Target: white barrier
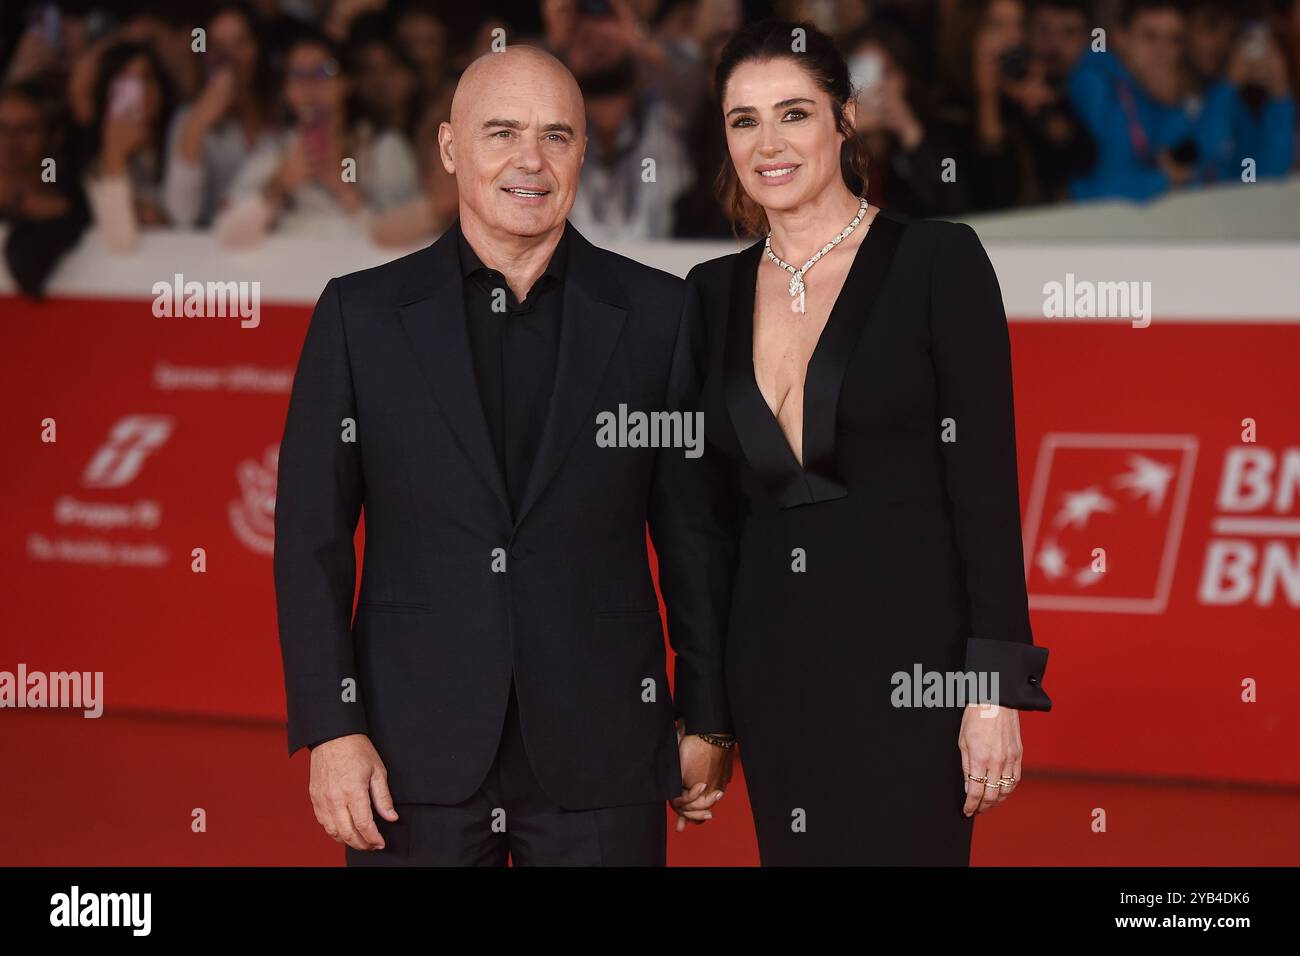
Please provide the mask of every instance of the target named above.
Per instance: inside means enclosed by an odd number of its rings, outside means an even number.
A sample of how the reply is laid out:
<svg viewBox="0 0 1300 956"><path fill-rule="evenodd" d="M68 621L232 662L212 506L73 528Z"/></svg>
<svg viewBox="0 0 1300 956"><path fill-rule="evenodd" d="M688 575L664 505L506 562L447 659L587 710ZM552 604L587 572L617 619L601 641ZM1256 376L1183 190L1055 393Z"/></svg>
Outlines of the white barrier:
<svg viewBox="0 0 1300 956"><path fill-rule="evenodd" d="M982 237L998 274L1008 314L1016 321L1053 321L1044 317L1045 284L1080 280L1099 283L1148 282L1156 321L1300 321L1300 178L1280 183L1207 189L1143 205L1115 202L1050 207L967 219ZM404 251L377 247L364 238L330 239L272 236L250 251L220 249L209 234L163 230L144 232L137 250L124 256L107 250L92 229L61 264L46 294L61 297L152 299L155 282L171 283L178 272L188 281L258 281L263 303L313 304L328 279L394 259ZM737 250L741 245L725 242L671 241L612 245L613 250L683 277L695 263ZM0 262L0 294L13 294L13 282Z"/></svg>

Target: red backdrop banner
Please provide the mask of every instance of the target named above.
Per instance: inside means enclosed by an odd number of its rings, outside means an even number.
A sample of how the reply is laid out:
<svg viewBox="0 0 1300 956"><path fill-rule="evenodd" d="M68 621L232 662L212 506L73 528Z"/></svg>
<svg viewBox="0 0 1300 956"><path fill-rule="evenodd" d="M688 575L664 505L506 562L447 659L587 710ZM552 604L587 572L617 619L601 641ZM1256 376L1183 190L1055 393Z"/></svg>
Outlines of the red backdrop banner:
<svg viewBox="0 0 1300 956"><path fill-rule="evenodd" d="M1296 610L1300 605L1300 396L1295 376L1300 324L1160 323L1141 329L1122 324L1037 321L1011 324L1026 568L1036 642L1052 649L1045 683L1056 707L1024 722L1036 767L1215 780L1300 784L1295 748L1300 700ZM284 720L271 565L276 450L309 308L264 306L256 328L232 318L155 318L151 301L56 300L38 303L2 297L7 467L0 471L6 514L0 570L9 586L8 618L0 644L0 671L103 671L106 711L143 710Z"/></svg>

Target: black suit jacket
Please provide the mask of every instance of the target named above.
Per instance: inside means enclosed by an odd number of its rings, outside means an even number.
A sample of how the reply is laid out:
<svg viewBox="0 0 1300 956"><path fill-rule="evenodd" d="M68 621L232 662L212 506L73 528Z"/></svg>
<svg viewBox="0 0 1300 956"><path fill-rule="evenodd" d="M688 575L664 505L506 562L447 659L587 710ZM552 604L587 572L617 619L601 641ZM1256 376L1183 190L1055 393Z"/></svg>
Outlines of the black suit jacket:
<svg viewBox="0 0 1300 956"><path fill-rule="evenodd" d="M681 792L674 716L684 716L687 732L731 729L722 676L722 654L735 549L730 500L713 458L688 459L681 448L601 448L596 441L598 412L694 410L706 357L699 311L683 312L683 281L591 245L569 224L571 242L555 388L517 521L512 517L474 379L454 236L380 267L330 280L315 308L300 358L280 450L274 567L287 700L289 751L338 735L368 733L385 763L395 801L457 803L478 789L496 756L513 671L526 749L541 786L563 807L581 809L661 800ZM661 622L645 545L647 519L657 552L676 669L676 703L669 694ZM354 619L354 529L365 508L365 559ZM348 420L355 421L355 441L344 440ZM344 692L355 678L355 702Z"/></svg>

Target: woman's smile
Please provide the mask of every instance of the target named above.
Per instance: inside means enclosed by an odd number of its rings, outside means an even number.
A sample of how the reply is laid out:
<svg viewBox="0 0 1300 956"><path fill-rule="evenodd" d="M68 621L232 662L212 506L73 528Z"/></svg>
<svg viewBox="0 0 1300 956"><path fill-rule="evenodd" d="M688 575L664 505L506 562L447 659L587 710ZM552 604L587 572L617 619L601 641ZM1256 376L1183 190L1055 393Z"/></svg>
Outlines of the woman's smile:
<svg viewBox="0 0 1300 956"><path fill-rule="evenodd" d="M785 163L783 164L765 164L757 167L756 171L764 185L780 185L791 181L799 168L799 164Z"/></svg>

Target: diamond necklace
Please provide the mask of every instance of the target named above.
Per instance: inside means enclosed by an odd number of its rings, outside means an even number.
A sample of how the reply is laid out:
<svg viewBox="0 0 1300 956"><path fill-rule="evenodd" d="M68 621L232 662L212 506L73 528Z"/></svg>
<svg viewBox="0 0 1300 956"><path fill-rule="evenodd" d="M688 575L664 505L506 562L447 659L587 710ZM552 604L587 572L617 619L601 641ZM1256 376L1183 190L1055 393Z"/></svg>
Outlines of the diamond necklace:
<svg viewBox="0 0 1300 956"><path fill-rule="evenodd" d="M792 299L791 310L805 313L805 289L804 276L807 271L828 252L849 236L860 223L868 208L868 200L864 197L860 199L859 211L845 228L798 269L783 260L774 253L771 247L771 232L766 236L764 248L766 256L774 263L792 275L788 288Z"/></svg>

